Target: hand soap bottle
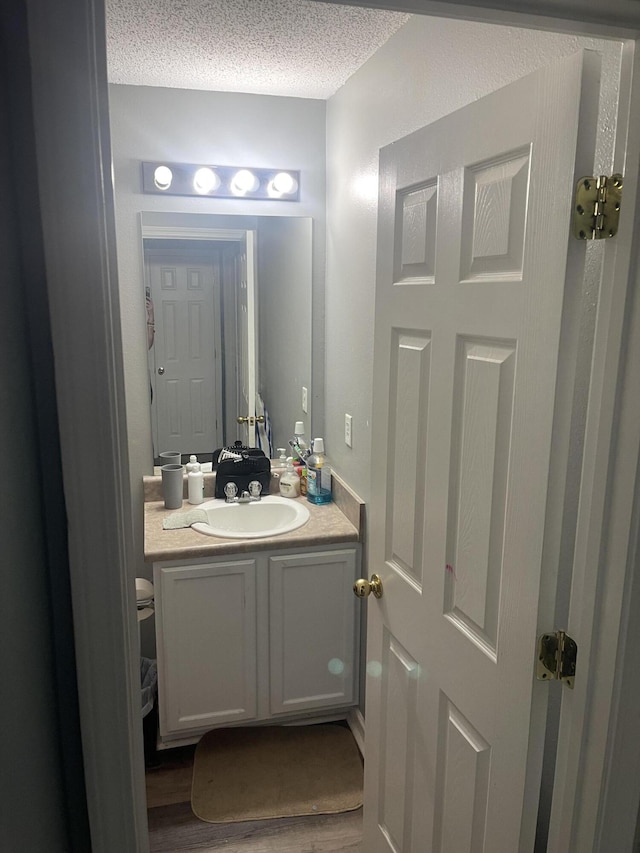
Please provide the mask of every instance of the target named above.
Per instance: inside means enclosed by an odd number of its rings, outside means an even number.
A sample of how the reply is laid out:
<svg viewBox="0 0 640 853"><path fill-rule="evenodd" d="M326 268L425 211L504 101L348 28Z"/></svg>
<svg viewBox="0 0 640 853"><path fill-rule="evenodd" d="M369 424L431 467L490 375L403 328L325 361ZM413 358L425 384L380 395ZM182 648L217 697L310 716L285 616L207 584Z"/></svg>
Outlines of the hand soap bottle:
<svg viewBox="0 0 640 853"><path fill-rule="evenodd" d="M280 494L285 497L294 498L300 495L300 478L293 465L293 460L291 456L287 460L287 468L280 478Z"/></svg>

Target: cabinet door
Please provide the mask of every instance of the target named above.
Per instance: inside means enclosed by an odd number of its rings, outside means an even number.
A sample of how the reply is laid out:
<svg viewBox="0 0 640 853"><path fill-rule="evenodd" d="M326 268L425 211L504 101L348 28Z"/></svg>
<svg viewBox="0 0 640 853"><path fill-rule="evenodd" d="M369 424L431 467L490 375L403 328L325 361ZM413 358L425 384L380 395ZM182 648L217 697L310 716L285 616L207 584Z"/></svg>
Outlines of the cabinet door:
<svg viewBox="0 0 640 853"><path fill-rule="evenodd" d="M335 551L272 557L270 561L270 660L271 666L270 711L275 714L351 705L357 702L357 602L352 591L356 568L356 549L344 549Z"/></svg>
<svg viewBox="0 0 640 853"><path fill-rule="evenodd" d="M256 567L254 559L195 566L156 567L157 634L158 657L160 729L161 736L205 729L221 724L251 719L256 717Z"/></svg>

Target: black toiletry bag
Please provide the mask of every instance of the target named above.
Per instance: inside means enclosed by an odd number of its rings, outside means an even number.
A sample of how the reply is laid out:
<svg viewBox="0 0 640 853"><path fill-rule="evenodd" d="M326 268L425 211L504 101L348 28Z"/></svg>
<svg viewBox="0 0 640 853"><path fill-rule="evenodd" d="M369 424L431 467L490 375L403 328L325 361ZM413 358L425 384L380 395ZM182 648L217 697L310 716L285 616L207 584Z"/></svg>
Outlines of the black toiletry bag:
<svg viewBox="0 0 640 853"><path fill-rule="evenodd" d="M262 487L261 495L269 494L271 476L269 459L261 449L244 447L239 440L234 445L216 450L212 458L212 469L216 473L215 488L215 498L225 498L224 486L231 481L237 485L239 495L248 490L250 481L258 480Z"/></svg>

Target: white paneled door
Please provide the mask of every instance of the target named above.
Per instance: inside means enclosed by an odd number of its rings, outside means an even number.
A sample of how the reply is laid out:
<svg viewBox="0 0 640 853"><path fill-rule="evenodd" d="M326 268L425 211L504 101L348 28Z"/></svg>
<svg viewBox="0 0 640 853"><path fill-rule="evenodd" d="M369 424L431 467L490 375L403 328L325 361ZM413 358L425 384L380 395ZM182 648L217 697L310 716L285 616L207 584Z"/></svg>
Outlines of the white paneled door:
<svg viewBox="0 0 640 853"><path fill-rule="evenodd" d="M188 255L186 250L180 255L151 255L147 262L148 279L155 310L155 338L149 357L153 393L152 416L155 456L166 450L179 450L184 453L210 453L220 445L222 430L220 406L220 366L215 359L221 348L219 318L215 314L220 301L213 264Z"/></svg>
<svg viewBox="0 0 640 853"><path fill-rule="evenodd" d="M384 597L368 601L365 850L370 853L525 853L533 851L548 685L534 681L536 635L541 623L553 630L553 567L547 572L544 552L552 443L562 437L553 412L563 343L561 333L567 281L580 280L584 247L568 252L575 160L593 161L592 134L582 135L598 93L597 60L582 53L534 73L386 147L381 153L376 312L372 514L369 568L383 579ZM571 369L563 362L562 389L571 388Z"/></svg>

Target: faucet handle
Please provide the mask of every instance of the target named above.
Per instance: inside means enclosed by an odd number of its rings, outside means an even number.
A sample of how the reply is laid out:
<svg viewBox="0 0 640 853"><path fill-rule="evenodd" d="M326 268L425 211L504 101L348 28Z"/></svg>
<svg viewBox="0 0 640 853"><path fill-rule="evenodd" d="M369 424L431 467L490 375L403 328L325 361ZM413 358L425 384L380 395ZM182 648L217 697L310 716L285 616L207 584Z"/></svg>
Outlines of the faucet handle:
<svg viewBox="0 0 640 853"><path fill-rule="evenodd" d="M262 486L260 482L255 480L249 482L249 486L248 486L251 497L256 498L260 497L262 489Z"/></svg>
<svg viewBox="0 0 640 853"><path fill-rule="evenodd" d="M234 482L229 482L224 486L224 491L227 501L232 501L236 497L238 490L237 486Z"/></svg>

